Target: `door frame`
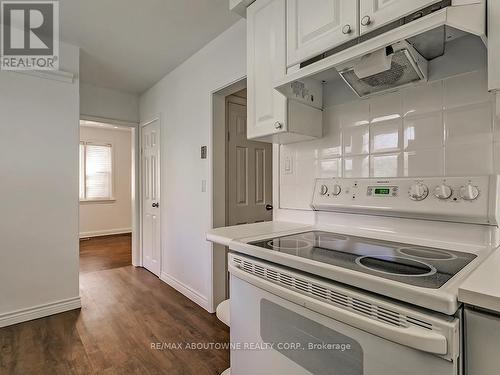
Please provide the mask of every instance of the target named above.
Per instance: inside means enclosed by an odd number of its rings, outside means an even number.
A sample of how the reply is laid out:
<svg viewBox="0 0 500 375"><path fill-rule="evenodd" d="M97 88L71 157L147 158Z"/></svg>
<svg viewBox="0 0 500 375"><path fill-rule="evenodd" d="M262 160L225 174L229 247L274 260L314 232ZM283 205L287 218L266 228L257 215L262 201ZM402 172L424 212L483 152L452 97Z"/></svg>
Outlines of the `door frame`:
<svg viewBox="0 0 500 375"><path fill-rule="evenodd" d="M138 195L140 184L140 155L140 130L139 123L130 121L113 119L104 117L80 114L80 120L99 122L124 127L131 128L131 149L132 161L131 166L132 170L131 195L132 223L131 222L132 232L132 257L131 262L133 266L142 266L142 252L141 243L142 243L140 230L141 228L139 215L141 214L140 207L140 200Z"/></svg>
<svg viewBox="0 0 500 375"><path fill-rule="evenodd" d="M243 75L235 79L213 89L210 93L210 116L209 139L208 143L209 149L208 191L210 195L209 204L210 228L226 226L226 166L225 159L226 151L225 146L226 142L226 117L225 98L247 87L247 76ZM226 258L227 248L218 244L210 243L210 259L208 281L209 287L206 310L212 313L216 311L217 305L225 299L226 291L225 279ZM273 148L273 175L272 179L273 201L273 220L276 220L279 209L279 145L275 144ZM216 148L224 144L223 153ZM224 168L220 168L221 160L224 161ZM219 198L223 193L224 199ZM223 128L223 135L220 134ZM220 113L224 114L222 118Z"/></svg>
<svg viewBox="0 0 500 375"><path fill-rule="evenodd" d="M209 129L209 150L208 191L210 195L209 201L210 227L206 229L217 227L226 226L226 150L227 128L226 97L235 93L247 87L246 80L246 75L245 75L215 88L209 93L210 97L210 117L211 125ZM227 262L226 258L227 248L221 245L210 243L210 259L208 280L207 281L209 286L206 309L212 313L216 311L217 305L225 299L226 293L225 271Z"/></svg>
<svg viewBox="0 0 500 375"><path fill-rule="evenodd" d="M138 230L139 234L138 243L138 252L136 255L137 264L133 264L136 266L143 267L143 203L142 199L143 187L142 180L143 176L142 157L142 128L156 121L159 121L159 134L158 136L160 153L159 157L160 171L158 180L160 185L159 194L160 207L159 211L160 221L160 230L162 223L162 210L163 206L162 197L162 185L161 181L162 171L162 156L163 152L161 147L162 143L161 135L162 121L162 117L160 113L158 113L147 120L139 123L138 130L138 166L139 164L137 181L138 183L137 190L138 192L137 196L138 206ZM162 257L163 259L162 248L163 248L161 230L160 231L160 271L158 277L161 278L162 268Z"/></svg>

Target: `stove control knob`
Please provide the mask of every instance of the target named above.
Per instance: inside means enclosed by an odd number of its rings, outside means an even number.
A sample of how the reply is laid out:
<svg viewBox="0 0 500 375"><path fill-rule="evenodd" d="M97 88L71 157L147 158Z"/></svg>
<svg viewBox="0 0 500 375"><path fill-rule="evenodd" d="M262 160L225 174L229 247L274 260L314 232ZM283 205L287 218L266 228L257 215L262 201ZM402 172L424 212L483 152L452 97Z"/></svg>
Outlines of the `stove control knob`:
<svg viewBox="0 0 500 375"><path fill-rule="evenodd" d="M328 193L328 189L327 185L321 185L320 190L320 195L326 195Z"/></svg>
<svg viewBox="0 0 500 375"><path fill-rule="evenodd" d="M336 184L337 185L334 185L331 192L334 196L338 196L341 192L342 190L340 185Z"/></svg>
<svg viewBox="0 0 500 375"><path fill-rule="evenodd" d="M466 185L461 187L460 190L460 194L461 198L465 200L470 201L477 199L480 193L478 187L473 185L470 182Z"/></svg>
<svg viewBox="0 0 500 375"><path fill-rule="evenodd" d="M428 195L429 191L427 186L424 184L419 182L411 186L409 192L409 198L415 201L421 201L425 199Z"/></svg>
<svg viewBox="0 0 500 375"><path fill-rule="evenodd" d="M450 186L443 183L435 188L434 193L435 197L442 200L445 200L450 198L453 192L451 187Z"/></svg>

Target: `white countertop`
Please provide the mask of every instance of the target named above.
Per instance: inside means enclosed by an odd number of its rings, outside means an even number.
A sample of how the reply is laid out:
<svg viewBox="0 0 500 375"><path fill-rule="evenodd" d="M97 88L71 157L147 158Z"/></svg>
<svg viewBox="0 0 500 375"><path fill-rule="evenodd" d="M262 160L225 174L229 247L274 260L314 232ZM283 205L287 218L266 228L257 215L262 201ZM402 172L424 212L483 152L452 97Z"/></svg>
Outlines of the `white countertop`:
<svg viewBox="0 0 500 375"><path fill-rule="evenodd" d="M290 231L295 232L304 230L305 231L310 230L312 227L308 225L298 223L274 221L265 222L218 228L210 230L207 234L207 240L227 246L229 246L230 242L236 239L242 239L250 237L257 237L269 235L270 236L285 234Z"/></svg>
<svg viewBox="0 0 500 375"><path fill-rule="evenodd" d="M491 310L496 312L500 312L500 249L497 249L480 265L476 268L466 280L459 286L458 297L459 301L474 306Z"/></svg>

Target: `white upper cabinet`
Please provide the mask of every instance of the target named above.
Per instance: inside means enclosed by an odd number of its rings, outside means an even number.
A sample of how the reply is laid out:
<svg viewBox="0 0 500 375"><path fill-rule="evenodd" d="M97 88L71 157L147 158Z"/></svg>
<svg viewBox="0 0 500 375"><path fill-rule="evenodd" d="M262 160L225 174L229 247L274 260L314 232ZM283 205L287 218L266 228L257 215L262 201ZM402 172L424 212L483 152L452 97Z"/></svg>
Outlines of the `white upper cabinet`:
<svg viewBox="0 0 500 375"><path fill-rule="evenodd" d="M325 51L344 43L355 37L359 36L359 29L358 4L357 0L287 0L287 65L290 67L320 54Z"/></svg>
<svg viewBox="0 0 500 375"><path fill-rule="evenodd" d="M285 75L286 67L285 8L285 0L256 0L247 10L247 66L248 116L247 135L250 139L287 131L287 98L282 94L274 89L274 83Z"/></svg>
<svg viewBox="0 0 500 375"><path fill-rule="evenodd" d="M361 34L367 33L396 20L435 3L441 2L439 0L359 0L360 4L360 26Z"/></svg>

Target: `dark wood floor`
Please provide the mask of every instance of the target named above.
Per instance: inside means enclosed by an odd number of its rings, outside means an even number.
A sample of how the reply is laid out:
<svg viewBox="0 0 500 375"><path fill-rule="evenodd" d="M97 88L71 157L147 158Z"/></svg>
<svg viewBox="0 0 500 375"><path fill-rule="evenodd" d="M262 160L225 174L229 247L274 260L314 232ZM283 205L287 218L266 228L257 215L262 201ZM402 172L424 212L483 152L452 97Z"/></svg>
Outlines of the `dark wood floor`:
<svg viewBox="0 0 500 375"><path fill-rule="evenodd" d="M86 251L82 251L82 272L80 282L83 310L73 311L0 329L0 374L150 374L189 375L219 374L229 366L229 351L210 349L210 343L229 343L228 329L216 318L162 282L146 270L129 266L113 268L114 262L96 262L97 249L92 250L88 243ZM184 349L193 343L205 343L206 349L198 350ZM84 253L93 254L85 267ZM114 247L118 249L123 238L118 238ZM96 241L97 247L103 246L101 241ZM177 349L172 345L180 345L183 349ZM151 346L157 343L162 343L155 348ZM97 268L92 271L91 263Z"/></svg>
<svg viewBox="0 0 500 375"><path fill-rule="evenodd" d="M121 235L98 237L80 240L80 273L83 273L122 267L131 265L131 234L123 234Z"/></svg>

